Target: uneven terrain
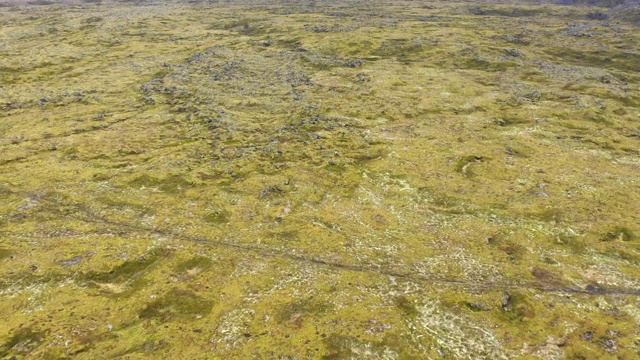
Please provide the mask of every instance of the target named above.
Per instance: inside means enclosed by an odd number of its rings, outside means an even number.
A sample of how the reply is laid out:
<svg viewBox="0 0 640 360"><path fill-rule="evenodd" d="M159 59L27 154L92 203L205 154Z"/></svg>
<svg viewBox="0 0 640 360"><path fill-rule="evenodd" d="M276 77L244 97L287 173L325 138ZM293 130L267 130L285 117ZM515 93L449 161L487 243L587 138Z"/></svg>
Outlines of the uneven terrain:
<svg viewBox="0 0 640 360"><path fill-rule="evenodd" d="M25 359L94 358L257 359L637 359L640 353L640 30L628 18L603 8L548 5L508 5L461 2L223 2L214 4L98 2L59 4L40 1L25 5L0 6L0 358Z"/></svg>

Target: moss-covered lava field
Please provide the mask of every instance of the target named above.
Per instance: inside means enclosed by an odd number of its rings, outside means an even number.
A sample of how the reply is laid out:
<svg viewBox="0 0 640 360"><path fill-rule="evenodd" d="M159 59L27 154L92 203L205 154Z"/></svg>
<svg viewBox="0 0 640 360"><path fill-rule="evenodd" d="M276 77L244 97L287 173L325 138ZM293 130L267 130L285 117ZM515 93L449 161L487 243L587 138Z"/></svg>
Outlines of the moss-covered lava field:
<svg viewBox="0 0 640 360"><path fill-rule="evenodd" d="M102 359L639 359L640 353L640 28L613 10L598 7L437 1L325 1L188 3L93 1L59 4L42 0L27 4L0 5L0 359Z"/></svg>

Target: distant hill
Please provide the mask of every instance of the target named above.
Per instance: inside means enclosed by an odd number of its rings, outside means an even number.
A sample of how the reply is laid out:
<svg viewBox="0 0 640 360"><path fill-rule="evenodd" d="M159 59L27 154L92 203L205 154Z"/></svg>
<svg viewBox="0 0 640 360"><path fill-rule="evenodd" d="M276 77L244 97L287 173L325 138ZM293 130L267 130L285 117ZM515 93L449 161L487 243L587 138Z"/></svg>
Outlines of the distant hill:
<svg viewBox="0 0 640 360"><path fill-rule="evenodd" d="M468 1L468 3L489 4L544 4L573 5L593 6L613 8L622 5L630 5L637 12L637 8L638 0L510 0L482 0L478 1ZM141 3L154 2L153 0L4 0L0 2L0 6L5 5L43 5L66 4L91 3L101 2L105 3L114 2L139 2ZM203 3L208 2L207 0L176 0L175 3ZM237 3L247 2L246 0L233 0L224 2L228 3L239 2ZM328 3L350 2L348 1L334 0L336 1L325 1ZM173 1L163 1L166 2L175 2ZM265 1L257 1L261 3Z"/></svg>
<svg viewBox="0 0 640 360"><path fill-rule="evenodd" d="M609 18L612 20L628 22L632 23L637 26L640 26L640 1L636 0L634 1L630 1L624 4L614 7L609 13Z"/></svg>
<svg viewBox="0 0 640 360"><path fill-rule="evenodd" d="M630 2L627 0L556 0L550 2L561 5L575 5L592 6L605 7L612 8Z"/></svg>
<svg viewBox="0 0 640 360"><path fill-rule="evenodd" d="M552 4L570 6L591 6L601 8L605 8L592 13L590 18L596 20L607 20L630 23L640 27L640 0L481 0L479 1L468 1L467 3L472 4L472 8L480 12L475 15L489 15L493 13L491 10L480 9L481 6L490 5L533 5ZM147 4L155 2L155 0L0 0L0 7L17 6L27 5L28 6L41 6L69 4L67 5L88 4L127 3ZM189 3L203 3L212 2L212 0L170 0L164 2ZM254 2L250 0L226 0L225 3L233 3ZM340 0L330 0L326 3L333 3L350 2ZM258 0L259 3L270 3L270 1ZM279 1L273 1L274 4Z"/></svg>

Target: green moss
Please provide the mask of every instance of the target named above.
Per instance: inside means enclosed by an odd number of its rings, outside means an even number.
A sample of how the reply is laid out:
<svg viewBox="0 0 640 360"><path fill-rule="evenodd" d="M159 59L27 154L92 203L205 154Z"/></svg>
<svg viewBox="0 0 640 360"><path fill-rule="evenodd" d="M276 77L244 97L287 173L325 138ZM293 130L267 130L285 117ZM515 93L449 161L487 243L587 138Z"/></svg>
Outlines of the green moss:
<svg viewBox="0 0 640 360"><path fill-rule="evenodd" d="M531 156L531 151L532 149L527 147L521 146L508 146L505 148L505 152L510 155L516 156L518 157L527 158Z"/></svg>
<svg viewBox="0 0 640 360"><path fill-rule="evenodd" d="M173 320L188 319L195 319L199 317L207 315L211 310L214 304L214 301L203 298L191 291L174 288L158 299L145 305L138 315L142 319L148 319L155 318L164 322Z"/></svg>
<svg viewBox="0 0 640 360"><path fill-rule="evenodd" d="M250 36L256 36L264 34L267 30L267 27L263 25L260 25L258 20L251 18L243 18L238 20L226 23L227 24L222 25L222 29L229 30L233 30L243 35ZM218 25L215 24L210 27L212 29L217 29Z"/></svg>
<svg viewBox="0 0 640 360"><path fill-rule="evenodd" d="M400 61L406 61L414 59L414 57L419 56L424 52L427 46L421 39L404 39L390 39L383 42L378 48L371 52L372 55L376 57L372 59L378 60L378 58L396 58ZM358 44L358 48L355 49L350 53L354 55L363 53L362 44Z"/></svg>
<svg viewBox="0 0 640 360"><path fill-rule="evenodd" d="M114 357L127 357L127 355L138 356L151 356L155 354L158 356L157 352L167 347L165 342L160 340L152 339L144 339L132 345L125 349L114 354Z"/></svg>
<svg viewBox="0 0 640 360"><path fill-rule="evenodd" d="M270 197L280 195L282 195L284 191L279 185L273 185L268 187L261 190L259 196L261 198Z"/></svg>
<svg viewBox="0 0 640 360"><path fill-rule="evenodd" d="M392 334L385 334L381 340L365 342L359 337L336 334L332 334L323 340L323 344L328 354L323 355L321 359L351 359L358 356L364 348L369 355L378 358L382 358L386 354L393 353L395 358L401 360L406 360L418 358L422 354L414 349L415 343L404 337L397 336Z"/></svg>
<svg viewBox="0 0 640 360"><path fill-rule="evenodd" d="M220 210L214 210L208 213L204 218L207 222L215 224L221 224L228 223L230 219L231 214L227 211L219 209Z"/></svg>
<svg viewBox="0 0 640 360"><path fill-rule="evenodd" d="M11 250L3 248L0 248L0 260L3 260L10 257L13 252ZM1 227L1 223L0 221L0 225Z"/></svg>
<svg viewBox="0 0 640 360"><path fill-rule="evenodd" d="M535 318L536 314L528 295L524 292L520 291L506 291L504 294L502 304L502 314L509 322L519 323L525 320Z"/></svg>
<svg viewBox="0 0 640 360"><path fill-rule="evenodd" d="M558 288L562 287L562 282L561 277L554 271L547 266L535 266L531 268L531 273L538 283L539 282L542 286L554 287Z"/></svg>
<svg viewBox="0 0 640 360"><path fill-rule="evenodd" d="M463 302L463 305L473 312L477 312L488 311L492 310L486 305L481 303L464 301L466 302Z"/></svg>
<svg viewBox="0 0 640 360"><path fill-rule="evenodd" d="M330 334L323 342L329 354L322 356L322 360L335 360L350 359L357 354L355 354L352 349L352 344L357 342L356 338L335 334Z"/></svg>
<svg viewBox="0 0 640 360"><path fill-rule="evenodd" d="M163 178L158 178L150 176L145 174L129 182L129 185L133 187L138 187L157 188L162 191L170 193L178 193L183 191L195 185L192 182L185 180L183 176L179 175L171 175L167 177Z"/></svg>
<svg viewBox="0 0 640 360"><path fill-rule="evenodd" d="M222 28L227 29L232 29L238 27L242 27L252 25L250 24L256 21L256 20L252 18L246 18L246 17L241 19L230 22L224 24Z"/></svg>
<svg viewBox="0 0 640 360"><path fill-rule="evenodd" d="M95 173L92 178L93 181L103 181L111 179L108 173Z"/></svg>
<svg viewBox="0 0 640 360"><path fill-rule="evenodd" d="M102 203L115 208L126 209L130 209L134 210L139 213L150 214L154 214L154 209L144 204L139 203L126 199L122 199L111 195L107 196L101 197L97 199ZM98 175L97 178L101 178L103 176ZM96 179L93 176L92 180Z"/></svg>
<svg viewBox="0 0 640 360"><path fill-rule="evenodd" d="M618 249L615 251L615 255L621 259L625 261L628 261L635 264L636 266L640 264L640 252L637 250L628 249L622 248L623 249Z"/></svg>
<svg viewBox="0 0 640 360"><path fill-rule="evenodd" d="M617 226L609 230L602 239L604 241L612 241L616 240L623 241L632 241L636 239L635 233L630 229L626 227L622 226Z"/></svg>
<svg viewBox="0 0 640 360"><path fill-rule="evenodd" d="M102 17L97 16L93 16L84 20L84 23L88 24L92 24L99 23L104 21L104 18Z"/></svg>
<svg viewBox="0 0 640 360"><path fill-rule="evenodd" d="M534 9L515 7L502 8L486 7L473 6L468 8L469 13L474 15L491 16L516 17L529 17L538 15L542 14L547 15L551 15L547 10L543 9Z"/></svg>
<svg viewBox="0 0 640 360"><path fill-rule="evenodd" d="M275 43L277 47L281 48L286 49L292 50L300 48L302 45L300 38L295 38L291 39L277 39Z"/></svg>
<svg viewBox="0 0 640 360"><path fill-rule="evenodd" d="M519 75L520 79L524 81L528 81L541 83L545 83L549 81L548 77L542 72L537 70L526 70Z"/></svg>
<svg viewBox="0 0 640 360"><path fill-rule="evenodd" d="M527 253L527 251L525 247L519 244L512 241L504 241L499 246L500 250L501 250L507 255L509 260L513 261L522 260Z"/></svg>
<svg viewBox="0 0 640 360"><path fill-rule="evenodd" d="M451 215L468 214L472 214L475 210L472 205L459 198L453 196L449 196L444 194L434 193L429 193L422 196L433 206L433 210L434 210L440 213L453 214ZM421 191L427 191L422 189Z"/></svg>
<svg viewBox="0 0 640 360"><path fill-rule="evenodd" d="M592 51L569 48L563 48L561 49L547 50L546 52L554 57L562 59L565 63L583 66L587 66L624 71L640 71L640 54L632 52L612 51Z"/></svg>
<svg viewBox="0 0 640 360"><path fill-rule="evenodd" d="M577 236L564 234L559 234L556 239L558 243L568 248L573 252L577 254L581 253L587 250L587 246L584 241L584 240Z"/></svg>
<svg viewBox="0 0 640 360"><path fill-rule="evenodd" d="M297 230L289 230L287 231L281 231L273 232L272 231L271 236L275 238L287 241L292 241L299 240L301 236L299 231Z"/></svg>
<svg viewBox="0 0 640 360"><path fill-rule="evenodd" d="M505 115L501 117L496 119L494 122L496 125L501 126L519 125L528 123L531 122L527 119L523 118L519 116Z"/></svg>
<svg viewBox="0 0 640 360"><path fill-rule="evenodd" d="M311 317L324 314L331 310L332 307L327 303L318 301L313 299L299 299L288 303L277 310L276 319L281 322L285 322L300 321L299 317Z"/></svg>
<svg viewBox="0 0 640 360"><path fill-rule="evenodd" d="M589 87L587 87L589 93L599 98L603 99L607 99L615 101L624 106L629 107L640 107L640 98L629 94L622 95L611 91Z"/></svg>
<svg viewBox="0 0 640 360"><path fill-rule="evenodd" d="M447 2L388 4L309 2L275 3L265 7L256 3L183 4L154 2L42 7L0 6L0 86L0 189L2 330L26 328L56 330L39 334L42 340L7 354L31 358L201 357L203 349L214 358L439 358L495 358L572 355L635 358L634 337L621 330L635 326L630 285L638 279L637 233L632 214L640 200L636 186L638 81L635 31L623 24L610 27L582 19L589 9L552 5L481 5L474 16ZM567 31L579 26L595 35L576 37ZM602 346L615 340L618 352L610 355ZM616 296L613 302L602 290L603 282ZM593 331L593 340L581 339L586 331ZM586 293L572 292L588 283ZM433 278L451 280L433 285ZM566 19L580 19L574 27Z"/></svg>
<svg viewBox="0 0 640 360"><path fill-rule="evenodd" d="M190 259L180 263L175 267L176 271L181 273L187 271L196 269L202 271L209 269L213 266L213 262L210 258L202 256L197 256Z"/></svg>
<svg viewBox="0 0 640 360"><path fill-rule="evenodd" d="M162 79L171 73L169 69L162 69L153 74L153 79Z"/></svg>
<svg viewBox="0 0 640 360"><path fill-rule="evenodd" d="M394 302L395 306L399 308L407 317L412 318L416 317L419 313L419 312L414 302L405 296L401 295L394 298Z"/></svg>
<svg viewBox="0 0 640 360"><path fill-rule="evenodd" d="M149 272L152 267L157 264L160 257L157 249L156 251L148 253L134 260L128 260L110 270L103 272L96 272L94 271L86 273L82 277L87 281L102 283L125 283L140 277Z"/></svg>
<svg viewBox="0 0 640 360"><path fill-rule="evenodd" d="M562 221L564 215L562 210L554 207L546 208L539 210L535 210L528 213L528 216L534 219L547 222L552 222L557 223Z"/></svg>
<svg viewBox="0 0 640 360"><path fill-rule="evenodd" d="M454 171L461 173L466 177L473 177L475 174L472 168L472 164L479 163L485 161L485 157L474 155L469 155L457 159L454 165Z"/></svg>
<svg viewBox="0 0 640 360"><path fill-rule="evenodd" d="M518 66L518 64L513 62L503 61L491 61L483 59L476 57L466 60L461 64L461 68L468 69L480 70L492 72L500 71L504 71L514 67Z"/></svg>
<svg viewBox="0 0 640 360"><path fill-rule="evenodd" d="M45 339L45 334L31 330L33 329L25 328L24 329L20 329L11 337L0 345L0 357L7 357L19 355L26 355L34 349L39 346L41 342Z"/></svg>

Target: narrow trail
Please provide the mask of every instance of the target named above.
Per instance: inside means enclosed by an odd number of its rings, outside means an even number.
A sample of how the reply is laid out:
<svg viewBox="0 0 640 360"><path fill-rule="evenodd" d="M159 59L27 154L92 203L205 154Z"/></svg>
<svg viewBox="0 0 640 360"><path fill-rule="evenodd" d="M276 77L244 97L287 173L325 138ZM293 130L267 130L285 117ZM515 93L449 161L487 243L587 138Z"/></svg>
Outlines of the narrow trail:
<svg viewBox="0 0 640 360"><path fill-rule="evenodd" d="M46 210L48 212L68 219L105 226L119 228L119 230L105 229L97 233L93 232L68 234L34 235L35 234L26 235L8 232L0 232L5 237L52 238L50 237L88 236L107 233L112 234L126 235L135 232L160 235L169 238L244 252L250 252L264 258L276 258L325 267L341 271L350 271L397 278L413 282L454 287L476 292L501 291L516 289L532 290L549 293L566 294L578 294L595 296L610 295L617 295L640 296L640 289L626 288L603 288L591 285L584 288L552 286L527 282L489 281L481 283L462 279L454 279L435 276L424 276L409 272L401 272L374 266L370 264L352 264L330 261L319 257L288 253L281 250L235 243L230 241L211 239L203 236L189 235L167 229L148 227L110 220L104 218L92 212L82 205L76 205L79 212L84 213L84 216L69 215L55 210Z"/></svg>

